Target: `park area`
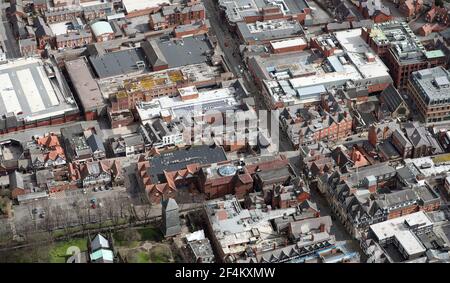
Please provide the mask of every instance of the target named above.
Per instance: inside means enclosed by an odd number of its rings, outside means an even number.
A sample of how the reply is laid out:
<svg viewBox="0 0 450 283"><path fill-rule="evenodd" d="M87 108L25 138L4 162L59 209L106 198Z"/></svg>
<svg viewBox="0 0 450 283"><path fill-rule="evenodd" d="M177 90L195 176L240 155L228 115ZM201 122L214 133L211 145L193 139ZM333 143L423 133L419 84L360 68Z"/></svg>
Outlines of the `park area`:
<svg viewBox="0 0 450 283"><path fill-rule="evenodd" d="M75 238L70 240L41 245L37 245L30 247L7 252L2 252L0 255L0 262L7 262L30 263L65 263L67 259L72 254L68 253L69 248L73 247L77 247L81 252L87 250L87 239L79 238Z"/></svg>
<svg viewBox="0 0 450 283"><path fill-rule="evenodd" d="M116 249L124 260L129 263L160 263L175 262L178 257L172 253L170 243L165 242L163 236L158 228L151 226L147 226L133 229L129 229L116 232L113 236Z"/></svg>
<svg viewBox="0 0 450 283"><path fill-rule="evenodd" d="M121 257L125 262L132 263L157 263L176 262L180 260L178 255L172 251L171 243L165 240L162 234L158 228L151 225L125 229L113 233L114 247L115 251L119 253ZM85 238L74 238L69 240L47 243L0 253L0 262L39 263L65 263L67 259L71 256L71 250L77 248L82 252L87 250L87 237Z"/></svg>

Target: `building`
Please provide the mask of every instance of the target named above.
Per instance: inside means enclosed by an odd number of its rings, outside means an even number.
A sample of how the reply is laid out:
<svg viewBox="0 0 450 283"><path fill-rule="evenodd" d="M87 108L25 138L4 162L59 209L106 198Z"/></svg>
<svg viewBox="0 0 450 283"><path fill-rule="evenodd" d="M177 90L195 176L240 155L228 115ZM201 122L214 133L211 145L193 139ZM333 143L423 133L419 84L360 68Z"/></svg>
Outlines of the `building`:
<svg viewBox="0 0 450 283"><path fill-rule="evenodd" d="M118 159L105 159L107 160L95 161L89 161L81 164L75 163L70 163L68 175L70 180L77 182L81 187L85 188L102 187L107 188L123 184L123 178L121 164Z"/></svg>
<svg viewBox="0 0 450 283"><path fill-rule="evenodd" d="M137 154L143 153L145 150L144 137L140 134L131 134L133 135L128 135L112 138L110 140L109 145L115 157L126 156L131 156Z"/></svg>
<svg viewBox="0 0 450 283"><path fill-rule="evenodd" d="M442 67L436 67L417 71L412 73L407 85L407 89L415 104L420 114L425 122L436 122L445 121L450 119L450 101L449 97L450 85L450 73Z"/></svg>
<svg viewBox="0 0 450 283"><path fill-rule="evenodd" d="M175 38L161 37L158 39L148 39L141 44L142 48L148 61L152 67L152 71L159 71L165 69L169 69L208 62L211 61L207 58L213 54L213 47L207 35L198 35L196 36L189 36L181 38Z"/></svg>
<svg viewBox="0 0 450 283"><path fill-rule="evenodd" d="M219 0L219 7L223 14L229 25L233 27L239 22L252 23L259 21L276 20L281 19L294 20L303 23L307 15L311 14L311 9L306 1L283 1L285 0L277 1L247 1L225 0Z"/></svg>
<svg viewBox="0 0 450 283"><path fill-rule="evenodd" d="M85 46L92 43L93 39L91 32L86 30L82 28L67 28L64 33L55 34L55 47L59 49L71 48L75 48ZM74 26L74 24L71 25Z"/></svg>
<svg viewBox="0 0 450 283"><path fill-rule="evenodd" d="M296 52L304 50L307 46L307 43L305 39L300 37L296 37L296 38L287 39L272 41L270 41L269 45L272 52L272 53L276 54L288 52Z"/></svg>
<svg viewBox="0 0 450 283"><path fill-rule="evenodd" d="M411 17L415 16L421 12L423 5L423 1L421 0L406 0L401 2L399 9L402 14L407 17Z"/></svg>
<svg viewBox="0 0 450 283"><path fill-rule="evenodd" d="M409 107L402 96L399 92L393 85L390 85L380 93L380 102L386 107L389 112L389 117L396 119L398 118L402 120L406 120L410 113Z"/></svg>
<svg viewBox="0 0 450 283"><path fill-rule="evenodd" d="M106 238L101 234L97 234L93 240L89 239L88 246L88 263L114 263L116 259L114 253L111 241ZM76 261L79 262L81 261Z"/></svg>
<svg viewBox="0 0 450 283"><path fill-rule="evenodd" d="M320 55L311 51L296 52L280 54L276 54L266 57L259 55L250 57L248 61L248 68L256 84L261 88L264 100L267 106L273 109L296 105L306 105L319 102L321 95L332 89L342 88L347 89L355 88L367 90L365 94L380 91L387 87L392 80L385 65L378 57L371 53L370 49L360 36L361 29L352 29L313 39L309 45L321 49Z"/></svg>
<svg viewBox="0 0 450 283"><path fill-rule="evenodd" d="M122 50L99 54L91 54L88 59L91 66L96 77L103 79L110 77L114 77L122 75L128 75L139 74L149 69L145 61L145 56L143 50L140 48L128 48Z"/></svg>
<svg viewBox="0 0 450 283"><path fill-rule="evenodd" d="M277 234L270 222L271 220L296 213L296 208L265 211L261 209L256 209L250 210L242 208L237 199L230 195L222 199L217 199L206 202L204 207L207 218L207 223L209 231L212 236L212 245L218 253L220 261L227 262L234 262L245 254L246 250L249 249L255 253L260 253L265 250L271 250L284 246L286 239L282 236Z"/></svg>
<svg viewBox="0 0 450 283"><path fill-rule="evenodd" d="M98 0L90 1L92 0L88 0L86 1L81 1L80 5L82 9L84 19L88 22L89 22L96 19L105 18L109 15L113 13L113 2L115 1L102 1Z"/></svg>
<svg viewBox="0 0 450 283"><path fill-rule="evenodd" d="M448 26L450 24L450 20L449 9L446 7L441 7L433 5L429 11L425 14L425 20L430 23L435 22L443 24L444 26Z"/></svg>
<svg viewBox="0 0 450 283"><path fill-rule="evenodd" d="M398 250L403 257L402 261L414 259L420 257L425 253L426 249L419 238L419 236L429 232L433 230L433 224L424 212L417 212L406 216L371 225L370 228L370 232L378 243L386 250L390 246Z"/></svg>
<svg viewBox="0 0 450 283"><path fill-rule="evenodd" d="M181 233L180 219L179 214L179 208L176 202L173 198L169 198L168 200L164 200L162 203L162 220L163 224L162 231L165 237L171 237L177 235Z"/></svg>
<svg viewBox="0 0 450 283"><path fill-rule="evenodd" d="M0 118L0 133L5 133L30 128L64 123L70 121L74 121L79 119L79 112L78 107L68 87L67 83L59 69L49 61L45 61L35 58L21 58L23 59L12 60L0 65L0 80L2 83L0 90L3 102L0 111L3 115Z"/></svg>
<svg viewBox="0 0 450 283"><path fill-rule="evenodd" d="M45 21L49 24L57 22L70 21L74 20L82 15L82 7L78 5L69 5L71 6L48 7L48 8L44 10L43 15L45 19Z"/></svg>
<svg viewBox="0 0 450 283"><path fill-rule="evenodd" d="M384 5L381 0L359 0L356 5L357 5L358 9L366 19L371 19L376 23L380 23L392 20L394 18L391 14L390 8Z"/></svg>
<svg viewBox="0 0 450 283"><path fill-rule="evenodd" d="M228 110L233 110L238 108L241 104L239 98L245 97L244 87L240 80L230 81L230 84L223 83L225 87L203 91L199 91L195 86L182 88L178 88L178 96L171 97L167 96L159 97L147 102L142 101L137 103L136 108L140 121L144 123L155 118L160 118L169 121L189 115L196 117L203 117L205 113L213 114L213 111L219 111L224 113Z"/></svg>
<svg viewBox="0 0 450 283"><path fill-rule="evenodd" d="M163 119L159 118L153 121L147 122L143 125L140 125L138 130L142 137L144 142L147 147L159 149L168 146L176 146L181 145L185 142L184 139L183 134L180 130L177 124L173 123L167 123Z"/></svg>
<svg viewBox="0 0 450 283"><path fill-rule="evenodd" d="M94 152L97 152L97 157L104 156L104 148L102 142L94 132L90 129L85 130L79 123L75 125L69 126L61 128L61 139L63 143L67 157L72 161L84 162L85 161L92 161L94 158Z"/></svg>
<svg viewBox="0 0 450 283"><path fill-rule="evenodd" d="M106 104L98 85L93 76L85 57L70 61L65 61L65 65L68 76L69 77L73 88L83 109L86 120L94 120L101 115L102 112L106 110Z"/></svg>
<svg viewBox="0 0 450 283"><path fill-rule="evenodd" d="M375 24L371 27L362 29L362 36L372 49L381 57L388 67L393 80L396 87L402 89L406 88L408 80L412 72L441 65L445 65L446 59L444 53L440 49L427 51L414 34L406 22L400 22L393 21L383 24Z"/></svg>
<svg viewBox="0 0 450 283"><path fill-rule="evenodd" d="M64 150L60 143L58 136L53 133L48 134L38 138L32 143L27 145L27 149L28 148L32 166L35 169L39 169L49 167L55 167L67 164L66 163L66 158Z"/></svg>
<svg viewBox="0 0 450 283"><path fill-rule="evenodd" d="M206 20L205 11L205 6L201 3L191 3L187 2L189 3L163 6L159 12L150 15L149 25L151 30L158 30L170 28L179 26L184 25L192 24Z"/></svg>
<svg viewBox="0 0 450 283"><path fill-rule="evenodd" d="M26 38L24 39L19 39L19 41L18 42L21 54L24 57L28 57L35 56L37 53L37 43L36 38Z"/></svg>
<svg viewBox="0 0 450 283"><path fill-rule="evenodd" d="M299 22L292 20L270 20L268 21L259 21L252 23L241 22L237 23L237 33L242 43L249 45L259 44L263 44L267 43L272 40L285 39L293 37L297 37L303 34L303 30Z"/></svg>
<svg viewBox="0 0 450 283"><path fill-rule="evenodd" d="M121 0L123 8L125 9L126 14L128 18L130 18L147 15L154 13L160 10L162 6L169 5L171 4L171 1L167 0L138 0L140 1L132 0Z"/></svg>
<svg viewBox="0 0 450 283"><path fill-rule="evenodd" d="M148 198L151 203L159 203L163 200L176 197L177 187L188 188L195 185L196 179L194 176L198 171L200 166L210 164L223 162L227 160L224 150L221 147L202 145L191 147L185 150L179 150L169 151L162 153L155 151L155 154L148 162L142 155L138 163L137 178L139 186L144 190Z"/></svg>
<svg viewBox="0 0 450 283"><path fill-rule="evenodd" d="M115 38L115 33L112 28L110 24L106 21L100 21L93 23L90 27L93 35L96 42L103 42L107 41L112 40Z"/></svg>
<svg viewBox="0 0 450 283"><path fill-rule="evenodd" d="M287 108L283 110L281 119L283 127L295 148L316 143L320 141L335 141L343 139L352 133L353 119L350 115L348 109L342 100L331 93L322 95L321 101L322 107L320 112L316 111L311 107L306 110L295 108Z"/></svg>
<svg viewBox="0 0 450 283"><path fill-rule="evenodd" d="M209 239L205 235L204 230L200 230L186 235L187 247L186 246L188 256L192 259L192 262L197 263L215 263L215 257Z"/></svg>

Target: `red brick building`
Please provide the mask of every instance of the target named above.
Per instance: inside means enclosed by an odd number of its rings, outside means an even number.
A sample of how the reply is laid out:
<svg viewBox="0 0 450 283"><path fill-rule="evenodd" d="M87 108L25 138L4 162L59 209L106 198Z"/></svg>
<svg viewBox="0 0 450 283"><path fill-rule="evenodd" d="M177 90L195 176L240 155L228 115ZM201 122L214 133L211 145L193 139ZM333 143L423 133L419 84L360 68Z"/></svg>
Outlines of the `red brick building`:
<svg viewBox="0 0 450 283"><path fill-rule="evenodd" d="M149 25L151 30L158 30L165 29L182 25L186 25L195 23L206 19L205 14L205 8L202 3L198 3L192 4L188 3L184 5L175 5L163 6L159 12L150 15Z"/></svg>
<svg viewBox="0 0 450 283"><path fill-rule="evenodd" d="M421 0L407 0L400 4L400 5L399 9L402 14L408 17L411 17L416 15L421 12L421 10L423 6L423 1Z"/></svg>
<svg viewBox="0 0 450 283"><path fill-rule="evenodd" d="M376 24L372 27L368 28L363 28L362 33L362 37L369 45L380 57L389 69L395 86L402 89L406 87L408 79L412 72L427 68L445 65L447 59L441 50L426 51L422 44L414 39L415 37L413 33L410 29L407 23L390 22L382 25Z"/></svg>

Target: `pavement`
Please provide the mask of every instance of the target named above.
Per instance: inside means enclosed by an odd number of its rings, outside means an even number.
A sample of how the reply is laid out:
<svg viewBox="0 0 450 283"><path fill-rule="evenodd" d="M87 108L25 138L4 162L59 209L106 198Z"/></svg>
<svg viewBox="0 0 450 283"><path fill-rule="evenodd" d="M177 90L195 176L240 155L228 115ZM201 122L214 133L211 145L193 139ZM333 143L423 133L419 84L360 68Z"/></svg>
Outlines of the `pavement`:
<svg viewBox="0 0 450 283"><path fill-rule="evenodd" d="M5 8L9 7L9 3L5 3L5 0L0 0L0 17L1 21L0 26L0 41L5 50L7 59L17 58L21 57L20 50L18 44L13 34L11 26L7 18L6 19L6 15Z"/></svg>

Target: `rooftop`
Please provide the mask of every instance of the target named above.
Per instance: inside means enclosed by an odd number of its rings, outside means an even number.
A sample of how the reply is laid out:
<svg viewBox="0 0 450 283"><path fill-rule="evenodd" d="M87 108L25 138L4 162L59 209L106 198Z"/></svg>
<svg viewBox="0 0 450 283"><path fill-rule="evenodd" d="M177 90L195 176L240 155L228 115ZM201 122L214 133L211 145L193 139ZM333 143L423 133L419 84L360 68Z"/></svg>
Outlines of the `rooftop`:
<svg viewBox="0 0 450 283"><path fill-rule="evenodd" d="M175 97L163 96L165 97L156 98L149 102L141 102L137 104L137 110L141 121L146 121L160 116L163 111L169 112L172 118L193 114L197 115L201 115L207 111L217 110L220 111L224 111L228 109L233 109L240 105L236 97L237 92L238 90L233 86L228 87L198 92L198 97L194 99L183 99L181 94ZM183 87L180 92L185 90Z"/></svg>
<svg viewBox="0 0 450 283"><path fill-rule="evenodd" d="M152 8L158 7L164 4L169 4L172 2L168 0L122 0L123 6L127 12L128 13L134 12L147 9Z"/></svg>
<svg viewBox="0 0 450 283"><path fill-rule="evenodd" d="M164 176L163 172L166 171L170 172L185 169L187 165L199 163L198 164L204 165L221 162L227 160L225 153L222 147L212 147L204 145L184 149L180 149L172 152L166 152L156 156L152 157L150 161L149 174L153 180L158 180L162 182L164 181Z"/></svg>
<svg viewBox="0 0 450 283"><path fill-rule="evenodd" d="M11 113L18 118L27 121L42 120L54 116L62 116L65 114L78 112L78 108L72 95L68 90L66 83L57 67L47 62L34 58L21 58L0 65L0 113L5 114Z"/></svg>
<svg viewBox="0 0 450 283"><path fill-rule="evenodd" d="M302 28L300 24L296 21L280 20L266 21L261 22L249 23L241 22L237 24L237 28L245 41L253 40L256 41L262 41L283 38L289 37L297 35L303 34Z"/></svg>
<svg viewBox="0 0 450 283"><path fill-rule="evenodd" d="M166 37L162 37L156 41L157 46L167 61L169 68L174 68L178 67L183 66L208 62L208 55L212 54L212 47L209 42L208 38L204 34L199 36L194 36L184 37L181 39L170 39Z"/></svg>
<svg viewBox="0 0 450 283"><path fill-rule="evenodd" d="M437 51L435 52L427 52L422 44L415 35L407 23L403 22L392 21L389 22L374 24L370 31L370 37L374 40L376 44L381 46L388 45L392 46L391 50L399 62L409 62L420 61L438 56L444 56Z"/></svg>
<svg viewBox="0 0 450 283"><path fill-rule="evenodd" d="M87 63L86 59L83 57L78 59L70 61L66 61L65 64L68 73L72 83L77 93L84 110L88 111L106 106L97 83L93 77Z"/></svg>
<svg viewBox="0 0 450 283"><path fill-rule="evenodd" d="M229 21L237 23L243 21L247 17L256 16L260 15L262 9L266 8L275 7L279 7L283 15L295 15L304 11L305 8L309 8L307 1L303 0L266 0L268 1L260 0L220 0L219 3L220 7L225 10L226 16Z"/></svg>
<svg viewBox="0 0 450 283"><path fill-rule="evenodd" d="M371 225L370 228L375 235L379 241L384 241L388 240L393 237L397 238L396 239L406 252L409 255L425 252L425 248L420 241L412 231L417 228L413 226L425 227L434 225L423 211L414 213L405 216L399 217L379 223Z"/></svg>
<svg viewBox="0 0 450 283"><path fill-rule="evenodd" d="M130 49L122 50L120 51L112 52L97 56L89 56L89 60L97 76L102 79L103 78L112 77L127 74L145 71L149 69L145 61L145 56L143 50L140 48L132 48Z"/></svg>
<svg viewBox="0 0 450 283"><path fill-rule="evenodd" d="M318 101L322 93L329 89L343 86L352 85L359 87L388 83L392 82L388 69L377 55L372 54L370 48L361 37L361 29L353 29L334 33L333 35L328 35L329 39L323 41L318 38L322 44L332 45L337 49L333 55L326 58L317 52L307 51L283 54L272 55L268 57L254 56L249 59L249 64L259 78L262 79L272 98L276 102L282 102L286 105L290 105L308 102L312 99Z"/></svg>
<svg viewBox="0 0 450 283"><path fill-rule="evenodd" d="M440 66L433 68L420 70L412 73L411 78L412 78L412 82L416 89L418 91L425 103L430 105L437 104L441 105L450 103L450 98L449 94L450 90L450 73L442 67Z"/></svg>
<svg viewBox="0 0 450 283"><path fill-rule="evenodd" d="M208 201L205 205L205 210L215 235L224 254L236 254L245 251L246 247L251 244L263 250L268 249L272 249L274 245L277 246L285 243L285 239L277 235L270 223L270 220L293 214L297 211L295 208L282 209L265 212L260 209L247 210L242 208L236 198L232 196L228 196L223 199L219 199Z"/></svg>

